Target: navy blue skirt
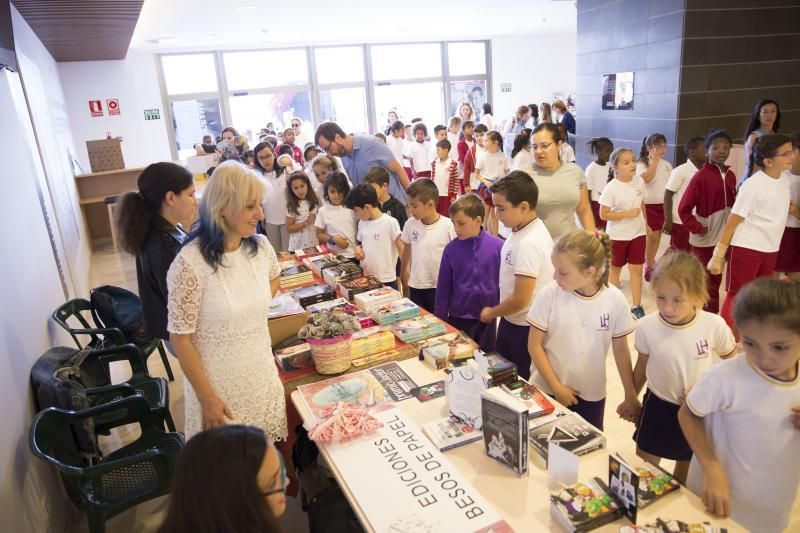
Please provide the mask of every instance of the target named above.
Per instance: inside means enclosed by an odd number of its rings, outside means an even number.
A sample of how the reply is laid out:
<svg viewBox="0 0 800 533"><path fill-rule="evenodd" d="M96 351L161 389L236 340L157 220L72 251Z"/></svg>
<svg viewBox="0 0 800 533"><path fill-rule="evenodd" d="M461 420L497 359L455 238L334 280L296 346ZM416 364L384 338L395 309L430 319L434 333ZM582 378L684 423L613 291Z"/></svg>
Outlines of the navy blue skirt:
<svg viewBox="0 0 800 533"><path fill-rule="evenodd" d="M647 389L642 402L642 410L633 437L639 449L656 456L667 459L679 461L690 461L692 456L692 450L684 436L678 420L678 413L680 406L664 400L660 398Z"/></svg>

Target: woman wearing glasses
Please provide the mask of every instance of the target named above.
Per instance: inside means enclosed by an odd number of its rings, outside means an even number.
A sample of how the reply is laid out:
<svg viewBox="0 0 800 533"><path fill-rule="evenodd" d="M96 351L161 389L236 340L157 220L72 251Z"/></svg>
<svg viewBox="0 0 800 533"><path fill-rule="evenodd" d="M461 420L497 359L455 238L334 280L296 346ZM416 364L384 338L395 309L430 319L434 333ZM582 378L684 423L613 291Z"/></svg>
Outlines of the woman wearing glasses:
<svg viewBox="0 0 800 533"><path fill-rule="evenodd" d="M230 425L216 427L198 434L188 441L177 460L174 477L174 488L170 497L167 514L159 533L200 533L237 532L270 533L280 531L276 519L285 512L288 480L282 456L260 428L241 425Z"/></svg>
<svg viewBox="0 0 800 533"><path fill-rule="evenodd" d="M534 158L533 168L525 170L534 180L539 190L539 200L536 210L538 215L542 219L554 240L567 233L577 229L576 216L585 230L593 231L595 227L585 176L579 166L561 160L559 153L564 140L558 127L551 123L541 123L533 131L531 148Z"/></svg>

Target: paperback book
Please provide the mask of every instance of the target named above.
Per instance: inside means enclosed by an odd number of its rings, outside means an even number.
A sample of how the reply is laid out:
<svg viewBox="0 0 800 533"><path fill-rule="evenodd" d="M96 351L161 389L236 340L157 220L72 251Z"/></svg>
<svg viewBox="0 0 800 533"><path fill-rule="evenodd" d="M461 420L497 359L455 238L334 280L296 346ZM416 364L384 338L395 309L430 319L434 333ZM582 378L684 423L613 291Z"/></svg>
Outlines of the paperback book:
<svg viewBox="0 0 800 533"><path fill-rule="evenodd" d="M680 520L656 518L655 523L640 526L634 525L624 525L619 528L619 533L728 533L728 528L713 526L710 522L694 523L688 523Z"/></svg>
<svg viewBox="0 0 800 533"><path fill-rule="evenodd" d="M307 342L274 351L274 358L280 370L287 372L310 367L314 365L310 347Z"/></svg>
<svg viewBox="0 0 800 533"><path fill-rule="evenodd" d="M334 298L334 299L312 304L306 307L306 312L310 315L321 312L326 311L328 312L339 309L344 311L346 307L351 304L345 298Z"/></svg>
<svg viewBox="0 0 800 533"><path fill-rule="evenodd" d="M296 257L302 259L321 255L330 254L330 250L326 244L320 244L319 246L296 250L295 249L294 253Z"/></svg>
<svg viewBox="0 0 800 533"><path fill-rule="evenodd" d="M402 342L409 343L445 334L447 330L443 322L433 315L426 315L411 319L403 320L392 325L391 328L393 332Z"/></svg>
<svg viewBox="0 0 800 533"><path fill-rule="evenodd" d="M295 266L289 267L281 271L280 280L280 288L285 289L295 287L306 284L313 283L313 276L311 270L303 264Z"/></svg>
<svg viewBox="0 0 800 533"><path fill-rule="evenodd" d="M360 277L363 275L362 269L356 264L349 261L345 261L335 266L329 267L322 269L322 277L324 281L332 286L336 286L341 282L345 280Z"/></svg>
<svg viewBox="0 0 800 533"><path fill-rule="evenodd" d="M480 369L487 375L489 388L502 385L512 383L518 379L518 372L515 364L496 352L490 352L485 354L480 351L476 351L474 360Z"/></svg>
<svg viewBox="0 0 800 533"><path fill-rule="evenodd" d="M519 400L497 388L491 388L484 391L481 395L481 404L483 424L482 428L485 451L488 456L510 469L520 476L528 473L528 425L527 406Z"/></svg>
<svg viewBox="0 0 800 533"><path fill-rule="evenodd" d="M427 366L435 370L444 369L451 363L456 360L469 358L473 357L474 352L478 347L476 342L462 332L451 332L438 337L415 343L415 348L419 348L419 359Z"/></svg>
<svg viewBox="0 0 800 533"><path fill-rule="evenodd" d="M529 418L535 418L550 414L554 411L554 406L544 394L533 385L519 377L516 381L501 385L501 388L527 405L528 409Z"/></svg>
<svg viewBox="0 0 800 533"><path fill-rule="evenodd" d="M383 287L383 284L373 276L362 276L360 277L344 280L339 283L339 288L341 296L353 302L356 295L365 292Z"/></svg>
<svg viewBox="0 0 800 533"><path fill-rule="evenodd" d="M406 298L402 298L391 302L369 308L368 313L379 325L386 325L420 316L420 308L410 300ZM362 295L357 295L356 300Z"/></svg>
<svg viewBox="0 0 800 533"><path fill-rule="evenodd" d="M573 412L557 412L552 415L535 419L529 432L529 441L534 450L546 463L549 443L552 442L577 455L584 455L606 446L606 438L600 431L577 414Z"/></svg>
<svg viewBox="0 0 800 533"><path fill-rule="evenodd" d="M433 444L441 451L446 451L482 439L482 432L469 424L449 415L449 417L429 423L423 425L423 431Z"/></svg>
<svg viewBox="0 0 800 533"><path fill-rule="evenodd" d="M618 519L621 515L618 503L611 495L608 488L600 478L595 477L585 482L581 482L564 488L550 495L551 503L551 518L565 530L569 532L584 532L593 530Z"/></svg>
<svg viewBox="0 0 800 533"><path fill-rule="evenodd" d="M393 334L385 328L377 326L358 331L353 334L351 350L351 358L356 359L361 358L395 348L395 338Z"/></svg>
<svg viewBox="0 0 800 533"><path fill-rule="evenodd" d="M355 305L366 312L370 312L374 308L402 299L402 295L399 291L387 286L379 288L364 292L356 295L354 300Z"/></svg>
<svg viewBox="0 0 800 533"><path fill-rule="evenodd" d="M635 524L638 510L647 506L663 496L680 488L679 482L671 475L659 467L641 460L633 462L627 461L618 453L609 454L609 480L608 484L626 516Z"/></svg>
<svg viewBox="0 0 800 533"><path fill-rule="evenodd" d="M336 294L333 288L326 284L318 284L307 287L298 288L293 291L293 296L301 306L305 308L310 305L324 301L336 299Z"/></svg>
<svg viewBox="0 0 800 533"><path fill-rule="evenodd" d="M272 298L268 315L268 319L275 319L286 316L305 313L305 311L293 297L290 293L279 293Z"/></svg>
<svg viewBox="0 0 800 533"><path fill-rule="evenodd" d="M304 265L311 269L314 275L318 277L322 277L322 270L325 268L332 267L340 264L345 258L331 254L323 254L325 255L308 257L303 260Z"/></svg>
<svg viewBox="0 0 800 533"><path fill-rule="evenodd" d="M446 375L445 384L445 393L450 414L463 422L471 425L481 431L483 426L482 414L481 395L488 387L487 378L485 374L477 365L473 359L467 359L465 364L460 366L448 366L445 370Z"/></svg>

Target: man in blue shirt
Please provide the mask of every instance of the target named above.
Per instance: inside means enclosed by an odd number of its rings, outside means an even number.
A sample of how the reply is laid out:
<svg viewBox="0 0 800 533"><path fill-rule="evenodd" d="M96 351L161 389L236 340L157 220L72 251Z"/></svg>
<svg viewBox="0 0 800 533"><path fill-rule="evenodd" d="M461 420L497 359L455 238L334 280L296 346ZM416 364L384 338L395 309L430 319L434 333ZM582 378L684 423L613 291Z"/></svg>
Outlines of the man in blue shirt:
<svg viewBox="0 0 800 533"><path fill-rule="evenodd" d="M386 144L371 136L346 134L339 125L333 122L324 122L317 129L315 135L315 143L322 150L330 155L340 157L343 167L354 186L364 182L364 177L369 170L374 167L384 167L390 174L389 193L405 205L406 201L405 190L410 184L407 174Z"/></svg>

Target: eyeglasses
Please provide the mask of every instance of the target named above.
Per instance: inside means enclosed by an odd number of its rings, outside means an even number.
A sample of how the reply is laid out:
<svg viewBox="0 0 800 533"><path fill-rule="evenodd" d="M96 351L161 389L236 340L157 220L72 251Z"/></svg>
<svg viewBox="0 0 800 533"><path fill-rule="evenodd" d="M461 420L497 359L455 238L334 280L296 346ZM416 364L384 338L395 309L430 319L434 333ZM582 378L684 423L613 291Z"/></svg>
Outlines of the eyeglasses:
<svg viewBox="0 0 800 533"><path fill-rule="evenodd" d="M276 494L280 494L285 493L288 484L287 483L288 478L285 464L282 455L278 452L278 456L280 464L281 481L278 488L266 491L262 491L262 496L268 496Z"/></svg>
<svg viewBox="0 0 800 533"><path fill-rule="evenodd" d="M532 150L536 150L540 149L545 150L549 149L549 148L556 143L553 142L542 142L544 143L535 144L531 144L531 146Z"/></svg>
<svg viewBox="0 0 800 533"><path fill-rule="evenodd" d="M790 150L781 153L777 153L772 156L770 156L770 158L779 157L790 157L794 152L794 150Z"/></svg>
<svg viewBox="0 0 800 533"><path fill-rule="evenodd" d="M297 128L301 126L301 124L297 123L293 124L291 124L292 129L293 128Z"/></svg>
<svg viewBox="0 0 800 533"><path fill-rule="evenodd" d="M321 150L325 152L330 153L330 147L338 143L334 140L333 140L329 142L327 146L323 146L320 144L318 145L320 150Z"/></svg>

